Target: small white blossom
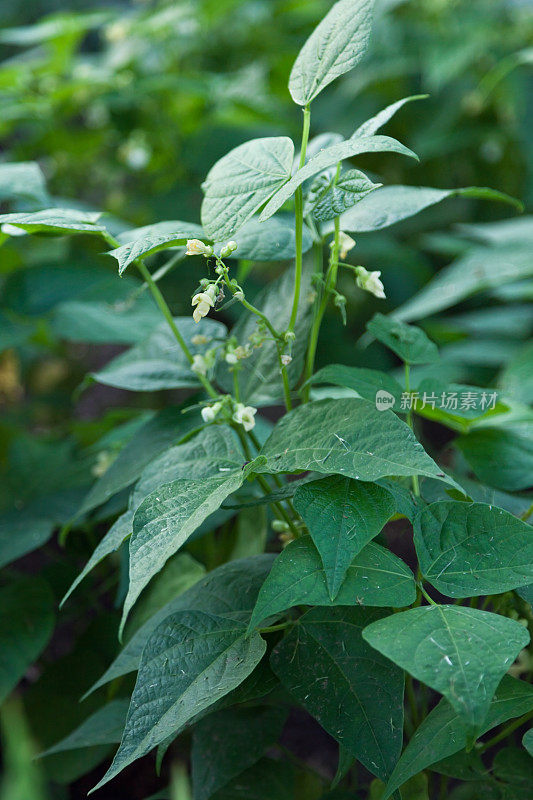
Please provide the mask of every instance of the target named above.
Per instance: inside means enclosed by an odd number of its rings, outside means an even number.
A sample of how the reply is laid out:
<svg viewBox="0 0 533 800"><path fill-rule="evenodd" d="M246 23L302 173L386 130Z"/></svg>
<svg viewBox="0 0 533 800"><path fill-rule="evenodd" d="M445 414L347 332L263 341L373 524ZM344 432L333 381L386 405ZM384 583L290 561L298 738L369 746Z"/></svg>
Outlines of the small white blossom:
<svg viewBox="0 0 533 800"><path fill-rule="evenodd" d="M201 415L205 423L213 422L217 416L222 406L222 402L218 402L210 406L204 407L201 411Z"/></svg>
<svg viewBox="0 0 533 800"><path fill-rule="evenodd" d="M283 366L287 366L291 363L292 359L293 358L289 355L285 354L281 356L281 362Z"/></svg>
<svg viewBox="0 0 533 800"><path fill-rule="evenodd" d="M255 421L254 417L257 411L256 408L249 406L245 406L241 403L237 403L233 416L233 420L239 424L243 425L245 431L250 431L255 425Z"/></svg>
<svg viewBox="0 0 533 800"><path fill-rule="evenodd" d="M207 364L205 358L201 355L197 354L193 356L193 362L191 366L191 370L197 374L204 375L204 377L207 373Z"/></svg>
<svg viewBox="0 0 533 800"><path fill-rule="evenodd" d="M236 250L238 246L235 241L231 240L222 248L220 254L222 258L228 257Z"/></svg>
<svg viewBox="0 0 533 800"><path fill-rule="evenodd" d="M201 255L208 256L212 255L213 251L212 247L203 243L203 242L197 239L192 239L187 241L187 246L186 255L190 256L195 255Z"/></svg>
<svg viewBox="0 0 533 800"><path fill-rule="evenodd" d="M197 324L203 317L207 316L211 308L214 307L214 302L216 298L217 292L216 288L212 285L209 285L204 292L197 293L192 299L191 305L196 307L193 312L193 319Z"/></svg>
<svg viewBox="0 0 533 800"><path fill-rule="evenodd" d="M228 352L225 356L225 360L227 364L233 365L237 363L238 361L238 357L236 353L234 352Z"/></svg>
<svg viewBox="0 0 533 800"><path fill-rule="evenodd" d="M244 346L240 345L235 348L234 352L238 360L241 360L247 358L252 354L252 349L249 343Z"/></svg>
<svg viewBox="0 0 533 800"><path fill-rule="evenodd" d="M355 247L356 242L347 234L342 231L339 234L339 241L340 257L343 261L347 256L348 252Z"/></svg>
<svg viewBox="0 0 533 800"><path fill-rule="evenodd" d="M386 297L384 289L384 285L380 279L381 273L380 271L375 271L369 272L364 267L360 266L356 268L356 282L359 287L365 291L367 291L380 299L385 299Z"/></svg>
<svg viewBox="0 0 533 800"><path fill-rule="evenodd" d="M209 338L203 334L195 334L191 339L191 343L196 346L204 345L208 343L209 342Z"/></svg>

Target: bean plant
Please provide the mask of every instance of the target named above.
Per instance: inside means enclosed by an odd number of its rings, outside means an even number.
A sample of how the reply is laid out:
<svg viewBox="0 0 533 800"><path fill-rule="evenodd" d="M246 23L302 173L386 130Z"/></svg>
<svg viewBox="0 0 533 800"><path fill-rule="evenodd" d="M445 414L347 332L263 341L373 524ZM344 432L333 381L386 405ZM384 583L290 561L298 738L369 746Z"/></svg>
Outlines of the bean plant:
<svg viewBox="0 0 533 800"><path fill-rule="evenodd" d="M380 132L407 103L424 103L423 94L400 99L363 123L347 139L333 131L313 136L313 101L362 60L371 37L373 0L338 0L305 43L291 68L288 89L303 118L300 142L285 136L255 138L231 150L211 167L203 184L201 222L165 221L130 230L80 208L47 206L46 187L35 163L2 164L1 183L41 208L1 215L2 236L89 236L115 260L123 282L134 269L141 277L126 299L93 305L89 316L70 308L70 325L127 332L128 349L88 376L87 381L138 393L188 389L187 398L125 424L127 443L115 453L110 429L92 467L97 479L60 532L62 546L91 519L114 520L63 599L60 614L67 614L72 595L90 572L118 550L122 554L120 651L89 692L103 699L81 725L41 755L118 745L114 758L93 789L98 797L111 797L103 788L134 762L155 752L157 770L164 770L170 752L190 749L190 770L173 770L170 787L156 796L186 799L192 789L195 800L399 798L530 798L533 692L529 651L533 590L531 412L516 386L530 379L531 354L524 356L501 387L452 382L439 366L440 350L423 329L409 323L440 312L480 289L527 276L532 257L527 243L506 253L479 245L393 314L374 313L357 348L384 346L400 366L391 372L336 363L334 351L318 371L315 364L324 315L332 309L346 325L347 305L340 278L381 303L388 293L381 272L358 265L357 233L384 228L454 196L506 203L520 210L520 202L494 189L388 186L354 166L358 157L376 153L418 160L411 148ZM2 606L12 612L1 625L0 697L5 697L45 647L50 635L48 590L37 581L24 578L2 589ZM339 749L337 773L327 774L299 748L297 758L282 733L289 714L318 723ZM203 271L186 316L175 317L159 286L166 274L199 263ZM436 424L455 435L463 464L427 451L417 437L423 425ZM257 297L248 290L247 276L262 262L288 263ZM5 563L35 548L20 524ZM154 271L150 257L168 249L170 258ZM51 532L43 511L41 539L46 542ZM230 332L218 317L238 319ZM401 529L402 543L387 534ZM22 603L25 625L17 625Z"/></svg>

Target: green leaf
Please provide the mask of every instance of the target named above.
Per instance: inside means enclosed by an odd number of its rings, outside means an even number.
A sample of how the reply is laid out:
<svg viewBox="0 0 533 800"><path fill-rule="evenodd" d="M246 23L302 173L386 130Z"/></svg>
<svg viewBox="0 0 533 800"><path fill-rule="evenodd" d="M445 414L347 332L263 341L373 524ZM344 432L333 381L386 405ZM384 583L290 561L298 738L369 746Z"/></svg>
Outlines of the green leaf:
<svg viewBox="0 0 533 800"><path fill-rule="evenodd" d="M418 415L438 422L452 429L462 433L468 432L472 428L491 417L497 416L509 410L508 406L499 399L499 393L492 389L486 389L470 385L451 383L432 378L427 378L418 385L413 404L413 409Z"/></svg>
<svg viewBox="0 0 533 800"><path fill-rule="evenodd" d="M98 383L133 391L154 391L173 388L190 388L199 386L198 379L177 342L167 322L164 322L142 342L115 358L101 370L91 375ZM175 321L192 355L205 353L217 341L224 341L226 337L226 328L222 323L209 319L203 320L198 326L191 317L176 317ZM191 341L199 332L208 338L207 343L196 345Z"/></svg>
<svg viewBox="0 0 533 800"><path fill-rule="evenodd" d="M528 343L518 353L505 368L498 380L498 384L504 396L515 399L524 404L533 404L533 343ZM516 314L515 307L510 308ZM497 310L502 311L499 305Z"/></svg>
<svg viewBox="0 0 533 800"><path fill-rule="evenodd" d="M325 191L319 196L311 212L315 220L320 221L328 220L340 215L370 193L383 185L379 183L373 183L364 173L354 169L346 172L335 182L326 187Z"/></svg>
<svg viewBox="0 0 533 800"><path fill-rule="evenodd" d="M368 401L356 397L337 400L326 399L300 406L280 420L267 440L261 452L267 459L265 467L258 467L257 472L290 472L312 470L322 474L338 473L358 480L375 481L381 477L419 474L442 479L453 484L452 479L447 477L423 449L408 426L390 411L380 412Z"/></svg>
<svg viewBox="0 0 533 800"><path fill-rule="evenodd" d="M8 224L31 233L45 233L58 235L73 234L95 234L100 235L105 231L105 227L96 224L101 215L101 212L84 212L72 209L51 208L46 210L28 213L14 213L0 215L0 225Z"/></svg>
<svg viewBox="0 0 533 800"><path fill-rule="evenodd" d="M303 615L289 634L277 645L271 657L272 667L284 685L321 725L372 773L383 779L390 775L400 754L402 742L404 677L402 671L371 649L362 638L362 630L372 621L380 619L385 612L372 609L342 608L314 609Z"/></svg>
<svg viewBox="0 0 533 800"><path fill-rule="evenodd" d="M51 538L54 528L53 520L40 517L29 518L18 510L3 514L0 518L0 568L41 547Z"/></svg>
<svg viewBox="0 0 533 800"><path fill-rule="evenodd" d="M392 495L382 487L372 483L367 483L337 475L309 483L298 489L294 496L294 506L305 522L322 560L330 597L333 601L338 593L353 559L382 529L395 510Z"/></svg>
<svg viewBox="0 0 533 800"><path fill-rule="evenodd" d="M531 245L510 245L495 248L485 247L475 247L443 269L417 294L394 312L396 318L406 321L410 321L426 317L453 306L470 296L533 275L533 264L531 260Z"/></svg>
<svg viewBox="0 0 533 800"><path fill-rule="evenodd" d="M426 94L423 94L406 97L389 105L373 117L369 119L357 128L353 135L353 138L357 137L373 135L382 127L405 105L413 101L425 99L430 96Z"/></svg>
<svg viewBox="0 0 533 800"><path fill-rule="evenodd" d="M334 364L330 364L317 371L309 380L309 384L329 384L351 389L365 399L375 403L377 392L385 392L399 400L403 391L399 383L386 373L371 369Z"/></svg>
<svg viewBox="0 0 533 800"><path fill-rule="evenodd" d="M317 549L309 536L302 536L285 547L274 563L271 571L259 593L250 623L250 631L265 619L297 605L334 606L367 605L379 607L388 606L401 607L409 605L416 599L416 593L413 575L403 561L386 549L374 543L369 543L355 558L346 571L346 576L335 599L331 599L324 570Z"/></svg>
<svg viewBox="0 0 533 800"><path fill-rule="evenodd" d="M406 324L377 312L366 326L368 331L379 341L384 344L406 363L411 364L423 364L435 362L440 358L437 346L430 340L422 329Z"/></svg>
<svg viewBox="0 0 533 800"><path fill-rule="evenodd" d="M283 384L280 368L277 345L274 341L266 340L260 348L255 348L250 356L240 362L240 368L237 374L242 401L257 406L275 404L276 400L283 398ZM294 276L292 270L286 270L280 278L270 282L254 301L254 305L266 315L276 330L281 331L287 329L292 308L294 285ZM300 377L307 347L309 330L311 325L313 302L310 271L306 269L303 273L301 286L299 307L295 328L296 339L292 349L292 362L286 367L290 386L294 385ZM249 343L249 339L257 330L257 316L249 312L245 312L230 333L242 347ZM222 360L217 366L216 375L217 383L227 392L233 392L233 374Z"/></svg>
<svg viewBox="0 0 533 800"><path fill-rule="evenodd" d="M233 780L223 789L217 792L212 800L294 800L294 778L292 766L286 762L275 759L264 758Z"/></svg>
<svg viewBox="0 0 533 800"><path fill-rule="evenodd" d="M424 508L416 519L414 526L414 539L420 567L425 578L441 593L450 597L465 597L498 594L533 582L533 529L529 525L500 508L482 503L438 502Z"/></svg>
<svg viewBox="0 0 533 800"><path fill-rule="evenodd" d="M533 728L525 733L522 739L522 743L530 755L533 756Z"/></svg>
<svg viewBox="0 0 533 800"><path fill-rule="evenodd" d="M179 227L175 228L172 233L159 233L151 232L124 244L107 253L118 261L118 275L122 275L129 265L138 259L143 259L162 250L186 245L188 239L197 238L203 238L203 232L200 226L190 223L179 223Z"/></svg>
<svg viewBox="0 0 533 800"><path fill-rule="evenodd" d="M340 218L341 230L354 233L380 230L417 214L425 209L451 197L462 196L505 202L517 206L518 202L506 195L492 190L475 187L470 187L463 189L442 190L429 187L422 187L399 185L383 187L365 198L355 206L343 214ZM418 317L409 317L413 319Z"/></svg>
<svg viewBox="0 0 533 800"><path fill-rule="evenodd" d="M478 478L484 483L508 491L519 491L530 487L533 470L533 434L531 422L516 424L505 429L493 428L478 429L456 439L453 444L459 448Z"/></svg>
<svg viewBox="0 0 533 800"><path fill-rule="evenodd" d="M467 731L463 721L449 703L443 699L428 715L416 731L402 755L389 780L384 798L386 800L404 783L412 776L417 774L429 766L463 749ZM480 736L511 718L520 716L533 709L533 687L529 684L506 675L500 683L490 704L486 719L480 730Z"/></svg>
<svg viewBox="0 0 533 800"><path fill-rule="evenodd" d="M372 21L373 0L339 0L333 6L308 39L298 55L291 72L289 82L289 90L295 103L305 107L330 83L356 66L365 54L371 33Z"/></svg>
<svg viewBox="0 0 533 800"><path fill-rule="evenodd" d="M245 624L223 617L198 611L185 611L167 618L157 629L146 644L140 666L136 685L132 697L122 741L111 766L103 778L92 791L98 789L118 774L129 764L145 755L187 721L235 688L249 675L265 653L266 643L257 633L247 637ZM169 664L179 664L179 669L169 669Z"/></svg>
<svg viewBox="0 0 533 800"><path fill-rule="evenodd" d="M136 599L152 577L161 569L170 556L177 552L189 537L209 515L219 508L223 500L239 488L253 465L231 470L199 480L180 479L161 486L149 495L141 504L135 513L133 524L133 532L129 545L129 587L124 605L123 624Z"/></svg>
<svg viewBox="0 0 533 800"><path fill-rule="evenodd" d="M321 151L296 172L294 176L279 189L266 205L259 217L260 221L265 221L281 208L284 204L305 181L327 168L343 160L363 153L376 152L394 152L418 159L417 155L393 138L378 135L347 140L327 147Z"/></svg>
<svg viewBox="0 0 533 800"><path fill-rule="evenodd" d="M256 261L281 261L295 258L295 232L294 219L288 215L280 214L264 222L260 222L255 218L250 220L239 229L237 239L238 247L234 254L234 258ZM312 235L308 227L304 224L302 235L302 253L308 252L312 245ZM217 247L215 252L219 253L222 248Z"/></svg>
<svg viewBox="0 0 533 800"><path fill-rule="evenodd" d="M101 745L120 743L130 699L118 699L112 701L89 716L79 727L66 737L40 754L41 757L64 751Z"/></svg>
<svg viewBox="0 0 533 800"><path fill-rule="evenodd" d="M49 201L44 176L37 162L22 162L18 163L0 163L0 201L7 201L21 199L29 200L41 205L46 205Z"/></svg>
<svg viewBox="0 0 533 800"><path fill-rule="evenodd" d="M277 741L287 714L283 707L263 707L241 708L237 707L216 712L206 717L195 726L192 740L191 757L192 780L195 800L209 800L215 792L228 784L231 779L239 775L258 761L263 756L266 749ZM217 755L216 761L212 760L214 751Z"/></svg>
<svg viewBox="0 0 533 800"><path fill-rule="evenodd" d="M508 746L501 749L496 753L493 763L493 776L501 783L505 783L506 797L510 797L514 800L529 800L531 795L533 768L533 759L529 753L520 748Z"/></svg>
<svg viewBox="0 0 533 800"><path fill-rule="evenodd" d="M0 705L32 664L37 659L48 643L54 628L54 610L55 603L50 587L44 580L38 577L28 577L19 579L2 587L0 591Z"/></svg>
<svg viewBox="0 0 533 800"><path fill-rule="evenodd" d="M221 241L230 237L290 178L294 153L293 141L287 137L268 137L251 140L230 151L211 168L203 185L204 195L201 212L202 224L207 235L215 241Z"/></svg>
<svg viewBox="0 0 533 800"><path fill-rule="evenodd" d="M471 731L481 728L487 715L491 700L501 679L520 651L530 640L526 629L516 621L486 611L456 606L431 605L404 611L373 623L362 633L366 641L416 678L445 696Z"/></svg>
<svg viewBox="0 0 533 800"><path fill-rule="evenodd" d="M262 554L257 556L240 559L224 564L208 573L188 590L168 603L140 628L115 659L105 673L91 689L91 692L115 678L138 669L140 658L147 641L160 623L175 612L192 609L214 613L220 616L230 616L248 621L256 602L258 593L271 568L274 556L270 554Z"/></svg>

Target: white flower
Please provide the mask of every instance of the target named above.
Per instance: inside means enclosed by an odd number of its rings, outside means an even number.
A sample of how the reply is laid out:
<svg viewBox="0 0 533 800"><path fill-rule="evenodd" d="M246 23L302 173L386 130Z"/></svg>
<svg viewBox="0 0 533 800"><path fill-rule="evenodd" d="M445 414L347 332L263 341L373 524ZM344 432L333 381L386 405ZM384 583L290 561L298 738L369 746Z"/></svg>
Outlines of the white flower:
<svg viewBox="0 0 533 800"><path fill-rule="evenodd" d="M220 410L222 406L222 402L217 402L211 406L207 406L201 409L201 415L205 423L209 423L214 421Z"/></svg>
<svg viewBox="0 0 533 800"><path fill-rule="evenodd" d="M193 255L201 255L208 256L212 255L213 250L211 246L205 244L201 241L197 239L192 239L187 241L187 246L186 255L192 256Z"/></svg>
<svg viewBox="0 0 533 800"><path fill-rule="evenodd" d="M347 234L340 230L339 237L339 241L340 257L343 261L347 256L348 252L355 246L356 242Z"/></svg>
<svg viewBox="0 0 533 800"><path fill-rule="evenodd" d="M204 345L208 343L209 342L209 338L203 334L195 334L191 339L191 343L196 346Z"/></svg>
<svg viewBox="0 0 533 800"><path fill-rule="evenodd" d="M229 257L237 248L238 246L235 241L231 240L222 248L220 254L221 258Z"/></svg>
<svg viewBox="0 0 533 800"><path fill-rule="evenodd" d="M227 364L233 365L237 363L238 361L238 357L236 353L234 352L228 352L225 356L225 360Z"/></svg>
<svg viewBox="0 0 533 800"><path fill-rule="evenodd" d="M201 355L198 354L193 356L193 362L191 366L191 370L197 374L204 375L204 377L207 373L207 364L205 358Z"/></svg>
<svg viewBox="0 0 533 800"><path fill-rule="evenodd" d="M204 317L208 315L210 308L214 307L214 303L217 292L216 288L212 284L203 292L197 293L192 299L191 305L196 307L193 312L193 320L197 323Z"/></svg>
<svg viewBox="0 0 533 800"><path fill-rule="evenodd" d="M254 417L257 412L256 408L248 406L245 406L241 403L237 403L233 416L233 420L239 424L243 425L245 431L250 431L255 425L255 421Z"/></svg>
<svg viewBox="0 0 533 800"><path fill-rule="evenodd" d="M291 363L292 359L293 358L289 355L285 354L281 356L281 362L283 366L287 366Z"/></svg>
<svg viewBox="0 0 533 800"><path fill-rule="evenodd" d="M386 297L384 289L384 285L380 279L381 273L380 271L375 271L369 272L364 267L360 266L356 268L356 284L362 289L381 299L385 299Z"/></svg>

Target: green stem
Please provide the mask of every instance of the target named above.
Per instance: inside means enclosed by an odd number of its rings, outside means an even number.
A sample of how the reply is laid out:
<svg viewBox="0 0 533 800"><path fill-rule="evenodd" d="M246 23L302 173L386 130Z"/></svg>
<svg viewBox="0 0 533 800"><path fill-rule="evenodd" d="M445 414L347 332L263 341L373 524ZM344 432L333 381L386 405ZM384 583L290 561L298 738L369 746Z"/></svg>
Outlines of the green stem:
<svg viewBox="0 0 533 800"><path fill-rule="evenodd" d="M405 390L408 395L410 394L410 365L406 362L404 363L405 375ZM419 484L418 475L413 475L412 478L413 492L418 498L420 495L420 491ZM409 400L409 407L407 415L407 423L413 432L414 432L413 416L412 412L411 403Z"/></svg>
<svg viewBox="0 0 533 800"><path fill-rule="evenodd" d="M296 249L295 270L295 281L293 302L288 330L293 333L296 321L301 288L301 284L303 264L303 253L302 249L303 235L303 193L301 185L296 191L295 196L295 245ZM299 170L303 167L305 163L310 126L310 107L308 104L304 109L304 113L302 137L299 165Z"/></svg>
<svg viewBox="0 0 533 800"><path fill-rule="evenodd" d="M277 631L285 629L295 624L293 620L288 621L259 629L259 633L268 633Z"/></svg>
<svg viewBox="0 0 533 800"><path fill-rule="evenodd" d="M322 317L320 313L323 297L323 287L321 283L316 288L316 295L314 303L313 318L310 334L304 373L304 387L302 393L302 402L305 403L309 402L311 386L308 382L313 375L318 341ZM315 269L316 275L322 279L323 273L323 245L321 240L313 243L313 248L315 260Z"/></svg>
<svg viewBox="0 0 533 800"><path fill-rule="evenodd" d="M504 739L517 729L533 718L533 711L532 711L515 720L505 727L497 734L482 745L476 750L481 754Z"/></svg>

